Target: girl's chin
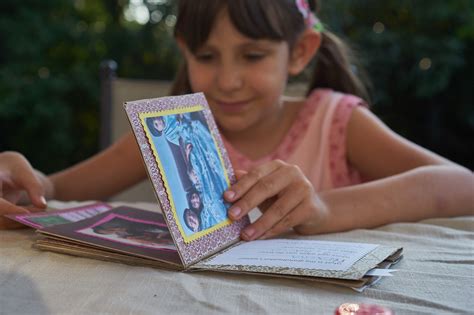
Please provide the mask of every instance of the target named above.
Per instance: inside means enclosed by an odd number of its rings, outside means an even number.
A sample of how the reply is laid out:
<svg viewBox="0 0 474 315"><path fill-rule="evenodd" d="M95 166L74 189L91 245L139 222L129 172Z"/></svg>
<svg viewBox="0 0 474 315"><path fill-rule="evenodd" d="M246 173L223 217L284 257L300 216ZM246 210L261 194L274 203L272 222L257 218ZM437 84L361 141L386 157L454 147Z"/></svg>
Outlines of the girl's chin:
<svg viewBox="0 0 474 315"><path fill-rule="evenodd" d="M248 121L235 119L217 119L217 123L221 132L225 135L233 133L243 132L248 130L251 127Z"/></svg>
<svg viewBox="0 0 474 315"><path fill-rule="evenodd" d="M258 119L256 119L254 111L245 111L241 113L237 114L231 114L217 110L213 112L218 126L221 131L224 135L235 133L244 132L249 130L257 123Z"/></svg>

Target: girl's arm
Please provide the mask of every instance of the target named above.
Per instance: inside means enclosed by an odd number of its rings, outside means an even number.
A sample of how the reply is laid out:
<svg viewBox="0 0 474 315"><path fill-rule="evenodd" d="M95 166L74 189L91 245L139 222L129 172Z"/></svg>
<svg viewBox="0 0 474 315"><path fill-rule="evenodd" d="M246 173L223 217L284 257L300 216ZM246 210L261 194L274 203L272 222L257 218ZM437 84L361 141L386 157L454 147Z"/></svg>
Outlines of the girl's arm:
<svg viewBox="0 0 474 315"><path fill-rule="evenodd" d="M327 209L322 219L318 210L314 210L316 220L294 227L298 232L304 234L328 233L360 228L370 228L394 222L415 221L433 217L448 217L474 214L474 180L472 174L459 167L453 166L423 166L403 173L363 184L327 191L320 194L321 199Z"/></svg>
<svg viewBox="0 0 474 315"><path fill-rule="evenodd" d="M442 217L474 214L474 176L472 172L404 139L389 129L377 118L364 108L355 108L351 117L347 132L347 153L349 162L367 178L372 181L364 184L323 192L319 195L329 210L325 226L318 229L324 232L376 226L393 222L419 220L431 217ZM310 225L306 225L299 232L310 232Z"/></svg>
<svg viewBox="0 0 474 315"><path fill-rule="evenodd" d="M72 167L60 172L53 174L49 177L53 185L54 192L52 198L59 200L102 200L111 196L127 188L145 178L146 174L137 143L131 132L130 132L104 151Z"/></svg>
<svg viewBox="0 0 474 315"><path fill-rule="evenodd" d="M238 219L263 202L271 200L271 204L261 217L243 231L242 235L245 240L271 237L281 233L292 227L297 231L304 234L335 232L358 228L369 228L393 222L420 220L426 218L465 215L474 213L474 175L468 170L412 143L395 134L366 109L356 107L349 123L347 133L347 156L350 163L370 181L364 184L315 193L311 184L298 167L279 161L273 161L255 168L245 175L225 193L226 199L234 204L229 210L230 218Z"/></svg>
<svg viewBox="0 0 474 315"><path fill-rule="evenodd" d="M2 216L6 214L19 214L31 211L38 211L46 207L45 197L49 199L68 200L103 199L109 197L145 177L145 170L133 135L130 133L109 148L97 155L77 165L48 177L39 172L34 170L25 157L19 153L13 152L0 152L0 229L18 227L13 221ZM35 207L24 208L18 204L31 204Z"/></svg>

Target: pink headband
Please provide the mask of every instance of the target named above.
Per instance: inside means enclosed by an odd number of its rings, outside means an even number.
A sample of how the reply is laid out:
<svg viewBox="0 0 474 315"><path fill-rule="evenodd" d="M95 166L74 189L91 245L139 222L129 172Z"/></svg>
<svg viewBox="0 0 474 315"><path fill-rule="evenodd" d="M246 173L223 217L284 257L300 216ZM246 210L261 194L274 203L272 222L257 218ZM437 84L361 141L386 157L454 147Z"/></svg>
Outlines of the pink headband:
<svg viewBox="0 0 474 315"><path fill-rule="evenodd" d="M295 0L296 5L298 9L302 15L305 21L306 26L320 32L324 31L324 27L320 20L316 17L314 13L312 12L307 0Z"/></svg>

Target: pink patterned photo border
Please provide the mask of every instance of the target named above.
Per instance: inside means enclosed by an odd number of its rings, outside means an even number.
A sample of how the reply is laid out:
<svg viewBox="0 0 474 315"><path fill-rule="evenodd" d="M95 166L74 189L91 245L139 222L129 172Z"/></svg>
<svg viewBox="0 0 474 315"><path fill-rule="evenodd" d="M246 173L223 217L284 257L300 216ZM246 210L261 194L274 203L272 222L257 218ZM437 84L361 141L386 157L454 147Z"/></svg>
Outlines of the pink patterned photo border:
<svg viewBox="0 0 474 315"><path fill-rule="evenodd" d="M99 226L112 220L118 218L127 221L131 223L141 223L159 227L163 228L167 228L165 224L161 224L158 222L149 221L138 219L123 215L112 213L106 216L100 220L89 226L80 229L75 231L77 233L86 235L105 240L111 242L123 244L136 247L155 250L177 251L169 246L171 245L157 243L157 246L146 245L138 243L131 241L127 241L119 239L115 239L108 236L95 233L86 230L91 230L95 227Z"/></svg>
<svg viewBox="0 0 474 315"><path fill-rule="evenodd" d="M149 141L146 134L140 118L140 114L147 113L170 111L181 109L182 110L202 105L204 114L212 135L215 139L223 160L224 166L231 183L235 181L234 173L216 124L203 93L195 93L186 95L134 101L125 103L124 107L126 111L138 144L151 181L160 204L166 221L179 253L184 267L188 266L238 241L240 237L240 232L249 222L248 217L224 226L191 242L185 242L174 216L173 212L163 180L162 173L155 158Z"/></svg>

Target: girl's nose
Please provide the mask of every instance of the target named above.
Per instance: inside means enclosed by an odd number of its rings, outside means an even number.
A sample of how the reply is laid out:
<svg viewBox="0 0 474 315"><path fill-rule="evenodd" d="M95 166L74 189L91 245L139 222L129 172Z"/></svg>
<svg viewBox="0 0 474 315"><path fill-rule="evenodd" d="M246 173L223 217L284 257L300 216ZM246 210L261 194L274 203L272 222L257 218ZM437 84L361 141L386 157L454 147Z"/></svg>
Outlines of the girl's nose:
<svg viewBox="0 0 474 315"><path fill-rule="evenodd" d="M239 71L239 67L234 65L227 64L220 65L216 80L217 85L222 91L227 92L231 92L239 89L243 86L244 80L243 82L243 77L241 71Z"/></svg>

